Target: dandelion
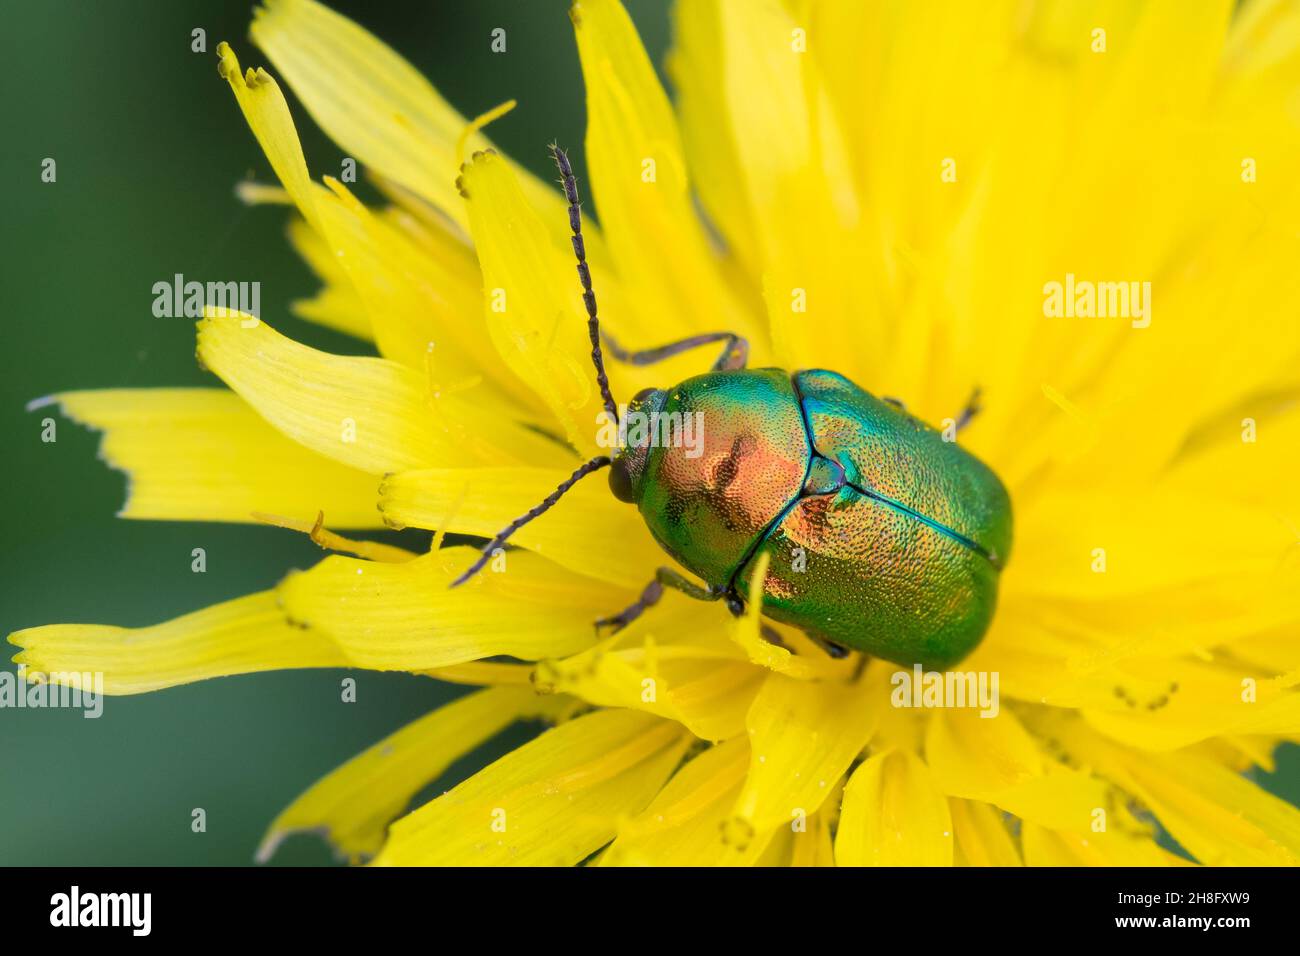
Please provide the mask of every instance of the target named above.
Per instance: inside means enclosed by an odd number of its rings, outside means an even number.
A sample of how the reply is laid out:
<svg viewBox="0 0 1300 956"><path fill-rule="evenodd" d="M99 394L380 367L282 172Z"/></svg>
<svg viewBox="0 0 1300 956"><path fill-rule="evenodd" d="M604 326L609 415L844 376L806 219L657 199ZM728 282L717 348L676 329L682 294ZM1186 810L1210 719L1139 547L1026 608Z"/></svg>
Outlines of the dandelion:
<svg viewBox="0 0 1300 956"><path fill-rule="evenodd" d="M893 664L829 659L794 630L765 641L757 618L672 595L621 633L599 637L592 622L629 604L665 558L638 517L597 482L579 484L463 588L447 587L476 557L445 534L493 535L597 453L595 389L563 194L493 149L483 128L509 107L467 121L396 54L354 24L309 0L272 0L255 15L251 37L312 117L368 174L386 204L368 208L339 180L311 178L278 80L220 46L220 69L280 183L244 195L294 206L290 238L324 283L298 315L374 343L378 358L328 355L217 309L199 322L198 359L230 388L81 391L55 396L67 416L105 432L104 458L131 476L127 518L278 522L337 552L270 589L145 629L56 624L11 635L30 671L103 673L106 693L138 693L224 675L309 666L402 670L479 688L391 735L310 787L271 824L262 857L290 832L320 831L345 858L389 864L1177 864L1158 827L1201 864L1295 864L1300 856L1300 812L1251 782L1280 743L1300 739L1296 475L1300 463L1295 180L1300 133L1289 97L1300 58L1300 16L1283 2L1126 5L680 1L675 10L671 102L617 0L578 0L570 11L587 86L589 184L598 217L587 221L587 254L610 333L640 347L724 328L748 337L754 366L834 369L939 427L979 384L985 410L959 438L1006 482L1016 509L1016 542L989 635L960 668L998 678L998 709L892 706ZM409 813L412 796L477 745L521 719L555 726ZM611 365L612 393L625 397L702 371L695 352L650 368ZM435 531L427 554L365 540L382 526ZM1095 298L1057 309L1063 289Z"/></svg>

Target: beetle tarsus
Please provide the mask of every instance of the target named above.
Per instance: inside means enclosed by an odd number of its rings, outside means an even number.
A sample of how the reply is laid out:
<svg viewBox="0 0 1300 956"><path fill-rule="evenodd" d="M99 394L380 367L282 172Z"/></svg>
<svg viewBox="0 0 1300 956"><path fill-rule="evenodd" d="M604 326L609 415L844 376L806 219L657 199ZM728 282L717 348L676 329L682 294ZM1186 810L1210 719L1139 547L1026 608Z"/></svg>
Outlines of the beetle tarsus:
<svg viewBox="0 0 1300 956"><path fill-rule="evenodd" d="M644 611L658 603L663 594L663 586L656 576L643 590L637 601L613 616L595 621L597 633L603 636L610 636L622 630L639 617Z"/></svg>
<svg viewBox="0 0 1300 956"><path fill-rule="evenodd" d="M977 385L969 397L965 406L954 421L955 432L959 432L963 429L976 417L982 409L981 398L981 390Z"/></svg>
<svg viewBox="0 0 1300 956"><path fill-rule="evenodd" d="M819 635L809 632L805 632L806 637L830 657L835 660L841 660L847 657L850 653L848 649Z"/></svg>
<svg viewBox="0 0 1300 956"><path fill-rule="evenodd" d="M727 607L729 611L733 616L738 618L743 616L745 608L743 600L734 591L726 594L725 598Z"/></svg>
<svg viewBox="0 0 1300 956"><path fill-rule="evenodd" d="M860 679L867 666L871 659L870 655L860 652L858 661L856 665L851 679L855 682Z"/></svg>
<svg viewBox="0 0 1300 956"><path fill-rule="evenodd" d="M660 567L656 572L655 578L644 588L638 600L614 615L597 620L595 624L598 633L608 636L620 631L639 617L649 608L657 604L663 594L664 587L671 587L694 599L708 602L715 601L722 597L724 592L721 588L699 586L669 567Z"/></svg>

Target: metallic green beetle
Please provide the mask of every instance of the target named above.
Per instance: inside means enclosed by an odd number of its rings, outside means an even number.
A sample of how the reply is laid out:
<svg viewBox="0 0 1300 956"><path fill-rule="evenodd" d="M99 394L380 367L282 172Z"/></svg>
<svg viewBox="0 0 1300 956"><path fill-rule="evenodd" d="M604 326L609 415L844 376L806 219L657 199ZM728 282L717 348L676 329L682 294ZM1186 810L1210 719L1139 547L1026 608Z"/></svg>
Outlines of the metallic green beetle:
<svg viewBox="0 0 1300 956"><path fill-rule="evenodd" d="M1011 504L1002 483L986 465L893 402L876 398L835 371L746 370L747 342L732 333L710 333L642 352L627 352L600 331L581 231L576 185L567 156L551 147L566 193L598 384L611 422L619 419L604 370L601 342L616 359L644 366L703 344L724 342L723 352L711 371L666 390L648 389L635 396L625 415L641 422L703 422L697 442L661 442L657 427L634 429L614 457L598 456L582 466L550 496L495 537L456 584L475 574L514 531L552 506L578 479L610 465L610 487L619 499L637 505L653 536L670 555L708 584L700 587L671 568L661 568L636 603L597 625L619 630L659 600L666 585L703 600L725 600L732 613L741 614L760 553L771 556L762 586L764 617L796 627L836 657L850 648L908 666L942 669L958 663L981 641L994 612L999 574L1012 546ZM957 431L978 411L974 399L952 424Z"/></svg>

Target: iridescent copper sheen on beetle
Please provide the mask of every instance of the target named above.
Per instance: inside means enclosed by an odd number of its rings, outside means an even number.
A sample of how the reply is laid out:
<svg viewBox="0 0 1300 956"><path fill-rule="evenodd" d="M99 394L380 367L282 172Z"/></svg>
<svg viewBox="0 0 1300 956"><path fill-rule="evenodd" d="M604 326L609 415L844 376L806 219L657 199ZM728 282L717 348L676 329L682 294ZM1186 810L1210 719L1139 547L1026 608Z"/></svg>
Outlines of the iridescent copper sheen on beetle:
<svg viewBox="0 0 1300 956"><path fill-rule="evenodd" d="M716 372L691 378L669 391L656 393L656 404L644 410L662 415L700 415L703 426L701 452L681 445L632 449L620 456L613 475L626 468L633 496L655 539L680 563L710 583L729 582L756 541L782 513L805 480L809 458L808 436L789 375L776 369L738 373Z"/></svg>
<svg viewBox="0 0 1300 956"><path fill-rule="evenodd" d="M607 413L616 423L618 415L604 370L602 345L618 360L644 366L707 343L726 343L712 370L669 389L648 389L638 394L625 414L680 423L696 415L702 431L691 442L658 440L671 433L657 427L627 432L628 440L612 457L597 456L579 467L555 492L488 542L479 559L456 583L470 578L518 527L542 514L582 477L609 465L612 492L637 507L660 546L707 585L697 585L670 568L660 568L637 602L597 624L620 629L656 603L667 585L701 600L724 600L734 614L742 613L762 554L770 559L761 587L763 616L797 627L833 654L852 648L902 664L937 669L953 666L977 646L993 617L1000 571L1012 547L1012 510L1006 490L992 471L958 444L888 400L878 399L835 371L745 370L748 345L734 333L709 333L643 351L626 352L600 330L581 231L576 183L564 151L551 147L566 195L597 380ZM954 432L969 422L977 410L973 400L954 423Z"/></svg>

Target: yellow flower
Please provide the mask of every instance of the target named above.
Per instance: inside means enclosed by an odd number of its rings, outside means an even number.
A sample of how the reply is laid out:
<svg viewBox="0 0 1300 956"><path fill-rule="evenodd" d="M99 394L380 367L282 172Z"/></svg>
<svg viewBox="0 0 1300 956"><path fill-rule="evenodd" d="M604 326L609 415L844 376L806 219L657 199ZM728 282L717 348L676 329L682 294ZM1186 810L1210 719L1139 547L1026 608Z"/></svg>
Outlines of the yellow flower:
<svg viewBox="0 0 1300 956"><path fill-rule="evenodd" d="M381 357L332 356L294 343L267 325L213 310L199 323L198 358L231 388L87 391L56 396L70 417L105 431L104 458L131 475L127 518L281 522L340 552L268 590L146 629L56 624L13 634L29 672L103 671L107 693L136 693L222 675L301 666L403 670L482 687L390 736L311 787L270 826L265 854L289 831L321 830L344 856L395 864L854 864L1173 864L1185 861L1156 844L1156 821L1201 864L1293 864L1300 860L1300 813L1242 775L1300 736L1296 473L1300 463L1300 284L1295 267L1300 134L1291 91L1300 77L1300 13L1288 2L1206 2L873 4L761 0L680 0L675 11L674 107L617 0L578 0L571 12L587 87L587 156L600 227L588 221L588 252L604 319L620 342L645 346L720 328L749 336L756 365L833 368L938 423L979 383L986 408L962 439L1006 481L1016 507L1016 544L991 632L963 668L1000 677L1001 706L992 720L974 710L891 707L893 665L828 660L797 633L782 631L790 650L762 641L757 620L671 595L624 632L598 641L591 622L628 604L664 558L636 514L591 480L513 538L506 571L448 589L476 552L442 545L443 532L489 536L542 498L596 447L598 409L562 194L492 149L482 127L459 116L409 64L354 24L309 0L273 0L255 16L251 36L315 121L372 176L388 205L368 209L338 180L312 181L278 81L220 48L220 68L283 188L246 188L248 198L292 203L291 238L325 285L297 314L373 342ZM405 816L412 795L478 744L522 718L557 726ZM414 527L438 532L427 555L338 536L321 527L320 512L334 528ZM649 369L611 367L617 397L700 371L697 352ZM1125 315L1088 315L1083 289L1111 296L1137 282Z"/></svg>

